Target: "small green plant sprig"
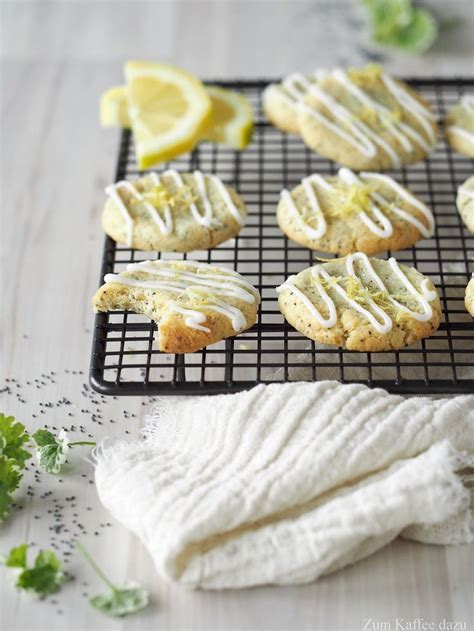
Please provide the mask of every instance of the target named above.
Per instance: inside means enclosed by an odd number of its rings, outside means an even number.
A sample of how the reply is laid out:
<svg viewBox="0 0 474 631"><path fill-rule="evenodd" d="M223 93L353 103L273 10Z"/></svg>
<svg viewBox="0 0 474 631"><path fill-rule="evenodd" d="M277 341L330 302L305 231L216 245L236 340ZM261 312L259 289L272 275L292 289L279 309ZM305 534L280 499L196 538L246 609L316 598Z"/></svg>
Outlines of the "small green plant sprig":
<svg viewBox="0 0 474 631"><path fill-rule="evenodd" d="M25 426L15 420L14 416L6 416L0 412L0 524L4 521L10 510L13 499L12 495L19 487L27 461L31 456L30 452L25 449L25 445L29 442L29 436L25 430Z"/></svg>
<svg viewBox="0 0 474 631"><path fill-rule="evenodd" d="M135 584L131 583L123 587L119 587L112 583L99 567L82 545L76 541L76 547L90 565L99 578L110 588L108 593L92 597L89 601L92 606L100 612L113 617L121 617L135 612L147 606L149 602L149 596L147 590Z"/></svg>
<svg viewBox="0 0 474 631"><path fill-rule="evenodd" d="M36 445L36 455L39 466L47 473L56 474L60 472L62 464L66 461L66 455L71 447L80 446L95 446L97 442L91 441L80 441L70 442L66 431L62 429L56 437L50 430L43 429L39 429L31 436Z"/></svg>
<svg viewBox="0 0 474 631"><path fill-rule="evenodd" d="M27 556L29 544L22 544L19 546L11 549L8 555L3 560L5 566L12 569L17 570L17 579L15 584L18 589L26 591L41 599L60 590L67 578L62 569L62 564L54 553L49 550L40 551L37 556L32 567L28 567Z"/></svg>
<svg viewBox="0 0 474 631"><path fill-rule="evenodd" d="M404 52L414 54L421 54L425 52L432 46L438 35L438 24L430 12L422 8L413 7L411 0L361 0L369 12L372 32L372 37L375 42L384 46L396 48Z"/></svg>

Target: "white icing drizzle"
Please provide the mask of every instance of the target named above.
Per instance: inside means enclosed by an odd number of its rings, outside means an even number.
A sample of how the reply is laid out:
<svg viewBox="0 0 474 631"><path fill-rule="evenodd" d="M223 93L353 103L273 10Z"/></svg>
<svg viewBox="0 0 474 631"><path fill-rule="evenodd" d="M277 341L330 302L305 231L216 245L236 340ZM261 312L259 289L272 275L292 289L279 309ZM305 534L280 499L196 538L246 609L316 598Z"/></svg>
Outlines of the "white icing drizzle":
<svg viewBox="0 0 474 631"><path fill-rule="evenodd" d="M384 74L381 75L382 80L393 96L400 104L403 108L416 118L427 134L432 144L436 143L436 135L429 121L434 121L436 118L432 112L390 77Z"/></svg>
<svg viewBox="0 0 474 631"><path fill-rule="evenodd" d="M134 221L127 207L119 193L119 188L124 188L131 194L133 198L141 202L145 207L163 235L171 234L174 226L172 214L168 204L163 207L164 220L153 205L147 201L131 182L124 180L107 186L105 191L116 203L125 221L127 234L126 243L128 247L132 247ZM204 209L204 214L201 214L196 204L192 201L189 206L192 215L196 222L208 228L221 224L213 215L213 210L207 192L205 176L199 170L193 172L200 199ZM217 176L209 174L208 178L215 184L229 212L240 225L244 225L245 219L234 203L227 189ZM173 179L177 187L184 187L184 182L179 172L173 169L169 169L162 174ZM148 175L155 186L159 186L161 182L160 177L155 171Z"/></svg>
<svg viewBox="0 0 474 631"><path fill-rule="evenodd" d="M454 134L459 136L471 143L474 143L474 133L469 131L463 127L456 125L450 125L447 127L447 131ZM461 108L465 110L474 117L474 94L467 94L462 96L460 100L460 104Z"/></svg>
<svg viewBox="0 0 474 631"><path fill-rule="evenodd" d="M128 247L132 247L134 221L119 193L119 188L125 188L131 195L135 199L142 203L149 213L154 222L156 223L162 234L167 235L171 233L173 229L173 221L169 207L165 206L163 211L165 220L161 218L157 210L152 204L147 201L131 182L124 180L108 186L105 191L115 202L118 206L125 220L127 228L127 238L126 242ZM158 174L152 172L150 177L154 185L160 185L160 180Z"/></svg>
<svg viewBox="0 0 474 631"><path fill-rule="evenodd" d="M166 235L170 234L173 230L173 220L170 209L168 205L164 205L163 210L165 218L165 221L162 220L156 208L151 204L147 203L146 206L150 213L153 219L158 226L162 234ZM161 183L159 176L156 172L150 173L150 177L152 181L155 186L159 186Z"/></svg>
<svg viewBox="0 0 474 631"><path fill-rule="evenodd" d="M311 238L317 239L324 235L327 227L324 215L320 207L317 196L311 183L312 181L319 183L324 182L323 178L318 175L313 175L303 179L302 184L311 207L311 209L316 216L318 224L318 228L313 228L307 224L301 215L289 191L285 188L281 193L281 198L285 203L290 211L301 224L303 231Z"/></svg>
<svg viewBox="0 0 474 631"><path fill-rule="evenodd" d="M325 115L304 103L300 103L299 107L344 140L353 146L363 155L369 158L376 156L378 146L389 156L392 166L396 168L401 165L400 157L392 146L361 121L355 118L352 112L318 85L308 84L308 91L332 113L348 129L343 129ZM432 113L388 76L381 74L382 80L394 99L418 121L427 135L429 142L413 127L401 121L394 121L386 120L387 129L397 140L408 153L413 151L412 140L427 152L436 141L436 135L430 122L435 119ZM369 96L365 91L355 84L343 70L337 69L331 73L324 76L331 76L339 82L349 92L363 104L375 110L378 114L387 117L391 114L389 109Z"/></svg>
<svg viewBox="0 0 474 631"><path fill-rule="evenodd" d="M363 307L356 301L350 298L344 288L319 264L312 268L311 274L318 292L328 310L328 318L324 316L301 290L294 285L295 276L290 276L277 290L277 294L287 289L299 298L321 325L327 329L337 324L337 313L335 304L320 281L321 277L325 281L332 283L332 287L342 299L369 321L378 333L384 334L389 332L393 327L392 318L368 296L366 300L372 311ZM345 258L347 275L357 279L362 283L354 268L355 262L361 262L367 274L380 290L387 293L387 298L396 307L418 321L428 321L432 316L432 309L429 303L437 297L436 291L428 289L429 280L424 279L421 284L421 292L415 288L393 257L388 262L393 272L409 293L415 297L422 311L411 310L390 295L385 285L376 272L366 254L359 252L350 255Z"/></svg>
<svg viewBox="0 0 474 631"><path fill-rule="evenodd" d="M206 321L206 317L205 314L199 311L188 309L181 307L174 301L170 300L167 304L168 308L173 311L181 314L186 316L185 319L185 324L189 327L206 332L210 332L209 328L202 325L202 323Z"/></svg>
<svg viewBox="0 0 474 631"><path fill-rule="evenodd" d="M397 195L409 203L417 208L426 219L428 223L428 228L414 216L400 208L396 206L391 207L392 212L400 216L413 225L419 230L423 237L428 238L433 235L435 227L434 217L430 209L413 195L399 184L392 178L383 174L368 172L361 172L360 175L363 179L369 179L377 180L392 188ZM372 196L375 200L384 205L389 203L378 193L374 193Z"/></svg>
<svg viewBox="0 0 474 631"><path fill-rule="evenodd" d="M465 109L470 110L474 110L474 94L467 94L462 96L460 100L461 106Z"/></svg>
<svg viewBox="0 0 474 631"><path fill-rule="evenodd" d="M474 199L474 189L468 189L465 185L461 185L458 189L458 195L462 195L467 197L471 199Z"/></svg>
<svg viewBox="0 0 474 631"><path fill-rule="evenodd" d="M364 92L361 88L351 81L347 73L337 68L333 73L333 77L337 80L353 95L361 102L374 110L383 116L390 117L390 110L376 101ZM389 120L386 123L388 129L400 143L407 152L413 151L413 147L408 137L414 139L424 150L429 151L430 146L418 132L404 123L400 122L393 122ZM422 123L433 144L435 141L435 137L431 125L423 118L419 114L411 113ZM402 98L397 98L398 102L403 106ZM394 97L395 93L389 88L390 91Z"/></svg>
<svg viewBox="0 0 474 631"><path fill-rule="evenodd" d="M338 177L345 183L349 185L362 185L364 179L373 179L382 182L393 190L398 197L402 198L410 204L416 207L427 220L428 226L426 226L413 215L405 210L394 205L378 192L370 192L370 198L376 202L371 204L370 209L378 223L373 220L365 211L359 211L358 216L373 233L382 238L389 238L393 233L392 223L383 211L384 208L389 210L417 228L423 237L428 238L432 236L435 227L434 218L429 208L401 186L389 176L368 172L360 172L360 178L347 168L341 168L338 173ZM299 211L289 191L285 188L281 193L281 197L292 215L296 218L304 232L311 238L318 239L326 233L327 227L325 217L318 200L317 193L311 183L313 183L328 191L335 191L334 187L319 175L314 174L303 179L302 183L312 211L316 217L318 223L316 228L310 227Z"/></svg>
<svg viewBox="0 0 474 631"><path fill-rule="evenodd" d="M226 205L230 213L237 221L240 225L244 225L245 221L238 208L234 203L230 194L228 190L222 182L218 177L214 175L209 176L213 182L218 190Z"/></svg>
<svg viewBox="0 0 474 631"><path fill-rule="evenodd" d="M111 197L114 201L118 207L124 219L126 226L126 244L128 247L132 247L133 233L133 227L134 223L132 218L129 213L127 208L118 192L120 187L127 187L128 182L124 181L118 182L118 183L110 185L105 189L105 193Z"/></svg>
<svg viewBox="0 0 474 631"><path fill-rule="evenodd" d="M389 219L383 214L379 208L372 203L370 209L378 220L382 225L382 229L369 217L365 211L358 212L358 215L371 231L381 238L389 238L393 233L393 227ZM341 168L338 173L339 178L345 183L349 185L358 185L362 184L361 180L348 168Z"/></svg>
<svg viewBox="0 0 474 631"><path fill-rule="evenodd" d="M210 227L212 224L212 209L210 206L206 191L204 186L204 190L200 190L200 179L201 173L195 170L194 175L198 188L205 210L204 216L200 213L198 208L192 200L189 206L191 213L197 223L206 227ZM171 177L174 181L177 187L184 187L185 185L183 180L179 172L173 169L169 169L162 174Z"/></svg>
<svg viewBox="0 0 474 631"><path fill-rule="evenodd" d="M447 127L447 128L449 132L456 134L462 137L470 142L474 142L474 133L470 132L467 130L459 126L455 125L451 125Z"/></svg>
<svg viewBox="0 0 474 631"><path fill-rule="evenodd" d="M295 102L297 102L304 98L311 86L312 85L309 79L304 75L300 73L294 73L287 76L282 82L282 86L289 94L291 98ZM316 77L316 72L312 76Z"/></svg>
<svg viewBox="0 0 474 631"><path fill-rule="evenodd" d="M225 300L216 296L233 298L252 304L261 300L258 291L237 273L222 267L209 265L192 261L161 260L157 261L144 261L127 265L127 272L145 272L153 278L140 279L127 277L121 274L107 274L104 278L105 283L116 283L129 286L153 289L174 293L179 297L187 293L191 300L194 295L202 299L205 293L205 302L202 309L218 312L228 317L235 332L245 328L247 321L242 311ZM208 332L211 330L203 325L207 318L203 311L190 309L183 307L174 300L169 300L166 304L172 310L185 315L185 324L191 328Z"/></svg>

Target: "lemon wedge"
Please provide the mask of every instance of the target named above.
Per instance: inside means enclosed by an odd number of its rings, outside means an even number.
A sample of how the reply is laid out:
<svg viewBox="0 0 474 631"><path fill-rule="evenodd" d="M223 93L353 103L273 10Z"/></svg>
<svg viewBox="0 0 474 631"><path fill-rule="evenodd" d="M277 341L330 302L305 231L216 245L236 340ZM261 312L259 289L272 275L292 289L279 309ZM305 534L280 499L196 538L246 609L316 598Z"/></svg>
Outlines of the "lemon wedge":
<svg viewBox="0 0 474 631"><path fill-rule="evenodd" d="M159 162L169 160L182 153L192 150L209 124L212 108L210 99L201 82L188 72L169 64L148 62L130 61L125 64L125 74L127 82L127 90L128 110L135 141L138 165L140 169L145 169Z"/></svg>
<svg viewBox="0 0 474 631"><path fill-rule="evenodd" d="M240 150L244 149L251 141L253 132L253 114L251 105L247 98L236 92L215 86L207 86L206 90L211 99L212 105L212 119L208 127L203 134L203 139L227 145L235 149Z"/></svg>
<svg viewBox="0 0 474 631"><path fill-rule="evenodd" d="M100 101L100 122L103 127L112 127L117 126L125 128L131 128L130 118L128 113L127 92L126 86L117 86L109 89L102 94Z"/></svg>

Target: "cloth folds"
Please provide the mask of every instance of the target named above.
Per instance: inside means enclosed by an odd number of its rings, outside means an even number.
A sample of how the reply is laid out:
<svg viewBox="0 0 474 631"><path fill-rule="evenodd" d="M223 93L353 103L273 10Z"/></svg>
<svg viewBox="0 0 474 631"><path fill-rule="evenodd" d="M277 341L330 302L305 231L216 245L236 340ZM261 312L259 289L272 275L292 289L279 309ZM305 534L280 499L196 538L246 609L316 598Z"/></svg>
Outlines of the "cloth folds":
<svg viewBox="0 0 474 631"><path fill-rule="evenodd" d="M469 490L474 466L474 395L438 400L423 398L404 398L356 384L329 382L260 385L247 392L230 395L162 399L147 421L143 441L102 446L96 453L96 486L103 505L142 540L162 577L196 588L234 588L254 585L304 583L368 556L399 535L426 543L466 543L474 540L473 501Z"/></svg>

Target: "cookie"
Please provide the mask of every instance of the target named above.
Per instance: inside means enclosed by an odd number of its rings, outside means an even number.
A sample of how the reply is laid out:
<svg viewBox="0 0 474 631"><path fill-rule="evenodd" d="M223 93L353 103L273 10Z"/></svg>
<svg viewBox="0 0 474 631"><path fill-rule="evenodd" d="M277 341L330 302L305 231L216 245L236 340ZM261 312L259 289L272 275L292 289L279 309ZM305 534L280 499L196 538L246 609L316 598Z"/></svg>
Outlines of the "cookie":
<svg viewBox="0 0 474 631"><path fill-rule="evenodd" d="M357 176L347 168L341 168L336 176L326 177L316 174L306 177L291 192L283 189L277 211L277 220L282 231L291 239L311 249L341 255L360 251L371 254L410 247L421 238L429 238L434 232L434 218L428 207L389 176L377 173L363 172Z"/></svg>
<svg viewBox="0 0 474 631"><path fill-rule="evenodd" d="M265 89L263 93L263 109L266 116L275 127L285 132L296 134L299 133L297 110L297 106L300 101L305 98L310 87L318 81L318 72L308 74L294 73L284 78L282 82L269 84Z"/></svg>
<svg viewBox="0 0 474 631"><path fill-rule="evenodd" d="M228 337L237 335L255 324L260 297L258 291L234 270L188 260L156 260L130 264L125 271L118 274L107 274L104 278L105 284L99 288L92 301L94 312L106 312L116 310L127 310L146 315L157 324L158 331L158 346L160 351L168 353L187 353L196 351Z"/></svg>
<svg viewBox="0 0 474 631"><path fill-rule="evenodd" d="M458 104L449 111L445 121L446 137L447 141L454 150L461 154L474 158L474 95L464 95L460 100Z"/></svg>
<svg viewBox="0 0 474 631"><path fill-rule="evenodd" d="M465 297L465 305L468 312L474 317L474 275L469 282L466 288Z"/></svg>
<svg viewBox="0 0 474 631"><path fill-rule="evenodd" d="M456 206L466 226L471 233L474 233L474 176L471 176L458 188L456 200Z"/></svg>
<svg viewBox="0 0 474 631"><path fill-rule="evenodd" d="M432 282L415 269L398 263L393 257L388 260L370 259L363 253L355 253L343 258L316 265L288 278L277 290L279 307L288 322L296 329L312 340L349 349L353 351L387 351L401 348L431 335L438 329L441 319L441 308L438 294Z"/></svg>
<svg viewBox="0 0 474 631"><path fill-rule="evenodd" d="M148 251L185 252L201 249L210 249L238 234L246 219L247 211L245 204L236 192L225 184L215 175L205 175L196 170L193 174L183 173L170 169L159 175L153 172L132 182L121 181L106 188L106 192L109 196L102 213L102 224L105 232L118 243L125 244L129 247Z"/></svg>
<svg viewBox="0 0 474 631"><path fill-rule="evenodd" d="M363 69L336 70L319 74L318 82L310 87L307 96L297 105L299 130L304 141L314 151L343 165L356 170L388 170L417 162L427 157L437 142L437 126L435 117L426 102L406 84L385 74L380 67L371 65Z"/></svg>

